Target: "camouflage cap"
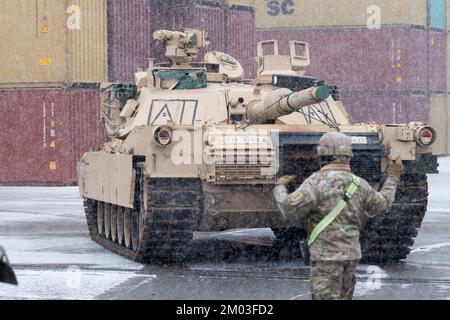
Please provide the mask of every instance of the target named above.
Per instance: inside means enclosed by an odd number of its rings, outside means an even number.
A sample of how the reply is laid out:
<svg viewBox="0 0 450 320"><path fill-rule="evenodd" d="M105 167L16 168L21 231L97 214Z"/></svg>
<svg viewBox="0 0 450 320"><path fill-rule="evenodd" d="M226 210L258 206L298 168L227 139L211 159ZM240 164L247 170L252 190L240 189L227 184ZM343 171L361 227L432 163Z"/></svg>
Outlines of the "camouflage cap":
<svg viewBox="0 0 450 320"><path fill-rule="evenodd" d="M330 133L326 133L320 140L318 150L318 155L321 157L346 157L353 158L353 150L351 138L346 135L341 133L335 132Z"/></svg>

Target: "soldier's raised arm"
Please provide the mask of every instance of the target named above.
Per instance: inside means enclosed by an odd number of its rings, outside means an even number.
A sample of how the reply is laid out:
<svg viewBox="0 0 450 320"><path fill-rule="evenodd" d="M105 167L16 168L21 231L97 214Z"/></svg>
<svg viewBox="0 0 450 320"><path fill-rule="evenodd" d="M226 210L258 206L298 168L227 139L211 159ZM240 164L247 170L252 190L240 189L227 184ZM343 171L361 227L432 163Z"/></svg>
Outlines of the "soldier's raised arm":
<svg viewBox="0 0 450 320"><path fill-rule="evenodd" d="M307 216L312 209L317 206L317 200L313 189L310 185L309 179L304 182L294 193L290 194L288 192L288 187L295 182L295 176L286 176L278 181L278 185L274 190L274 197L280 211L285 217L290 216L296 216L303 217Z"/></svg>
<svg viewBox="0 0 450 320"><path fill-rule="evenodd" d="M376 216L383 215L389 213L394 202L398 185L400 182L400 178L403 173L404 169L403 164L401 160L397 160L389 164L388 169L388 177L386 181L383 186L382 190L378 192L374 189L367 183L364 184L363 189L364 194L363 205L366 214L370 219Z"/></svg>

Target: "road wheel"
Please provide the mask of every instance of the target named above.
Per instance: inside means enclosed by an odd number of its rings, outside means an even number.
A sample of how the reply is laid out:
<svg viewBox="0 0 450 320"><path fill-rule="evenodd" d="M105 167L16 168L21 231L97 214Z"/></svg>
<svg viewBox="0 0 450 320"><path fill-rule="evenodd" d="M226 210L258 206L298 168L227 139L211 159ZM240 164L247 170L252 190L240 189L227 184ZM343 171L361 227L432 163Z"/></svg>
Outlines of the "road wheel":
<svg viewBox="0 0 450 320"><path fill-rule="evenodd" d="M108 239L111 239L111 205L107 203L105 203L104 218L105 233L105 237Z"/></svg>
<svg viewBox="0 0 450 320"><path fill-rule="evenodd" d="M131 209L127 208L124 211L124 236L125 246L128 248L132 248L131 225L132 223L131 220L132 220L131 215Z"/></svg>
<svg viewBox="0 0 450 320"><path fill-rule="evenodd" d="M100 235L104 235L104 203L103 203L99 201L97 203L97 218L98 232Z"/></svg>
<svg viewBox="0 0 450 320"><path fill-rule="evenodd" d="M123 245L124 243L124 207L118 207L117 212L117 240L118 244Z"/></svg>
<svg viewBox="0 0 450 320"><path fill-rule="evenodd" d="M112 205L111 208L111 237L112 241L116 243L117 241L117 211L118 209L116 205Z"/></svg>

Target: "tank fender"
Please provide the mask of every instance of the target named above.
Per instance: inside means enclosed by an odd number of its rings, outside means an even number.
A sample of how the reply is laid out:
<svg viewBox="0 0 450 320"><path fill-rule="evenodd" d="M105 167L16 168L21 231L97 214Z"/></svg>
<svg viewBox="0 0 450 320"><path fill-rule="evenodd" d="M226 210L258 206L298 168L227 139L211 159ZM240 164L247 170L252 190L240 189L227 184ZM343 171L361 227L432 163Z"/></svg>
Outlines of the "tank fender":
<svg viewBox="0 0 450 320"><path fill-rule="evenodd" d="M133 155L108 154L99 152L91 152L84 155L80 161L78 167L79 186L82 197L112 204L129 208L134 208L135 172L133 168Z"/></svg>

